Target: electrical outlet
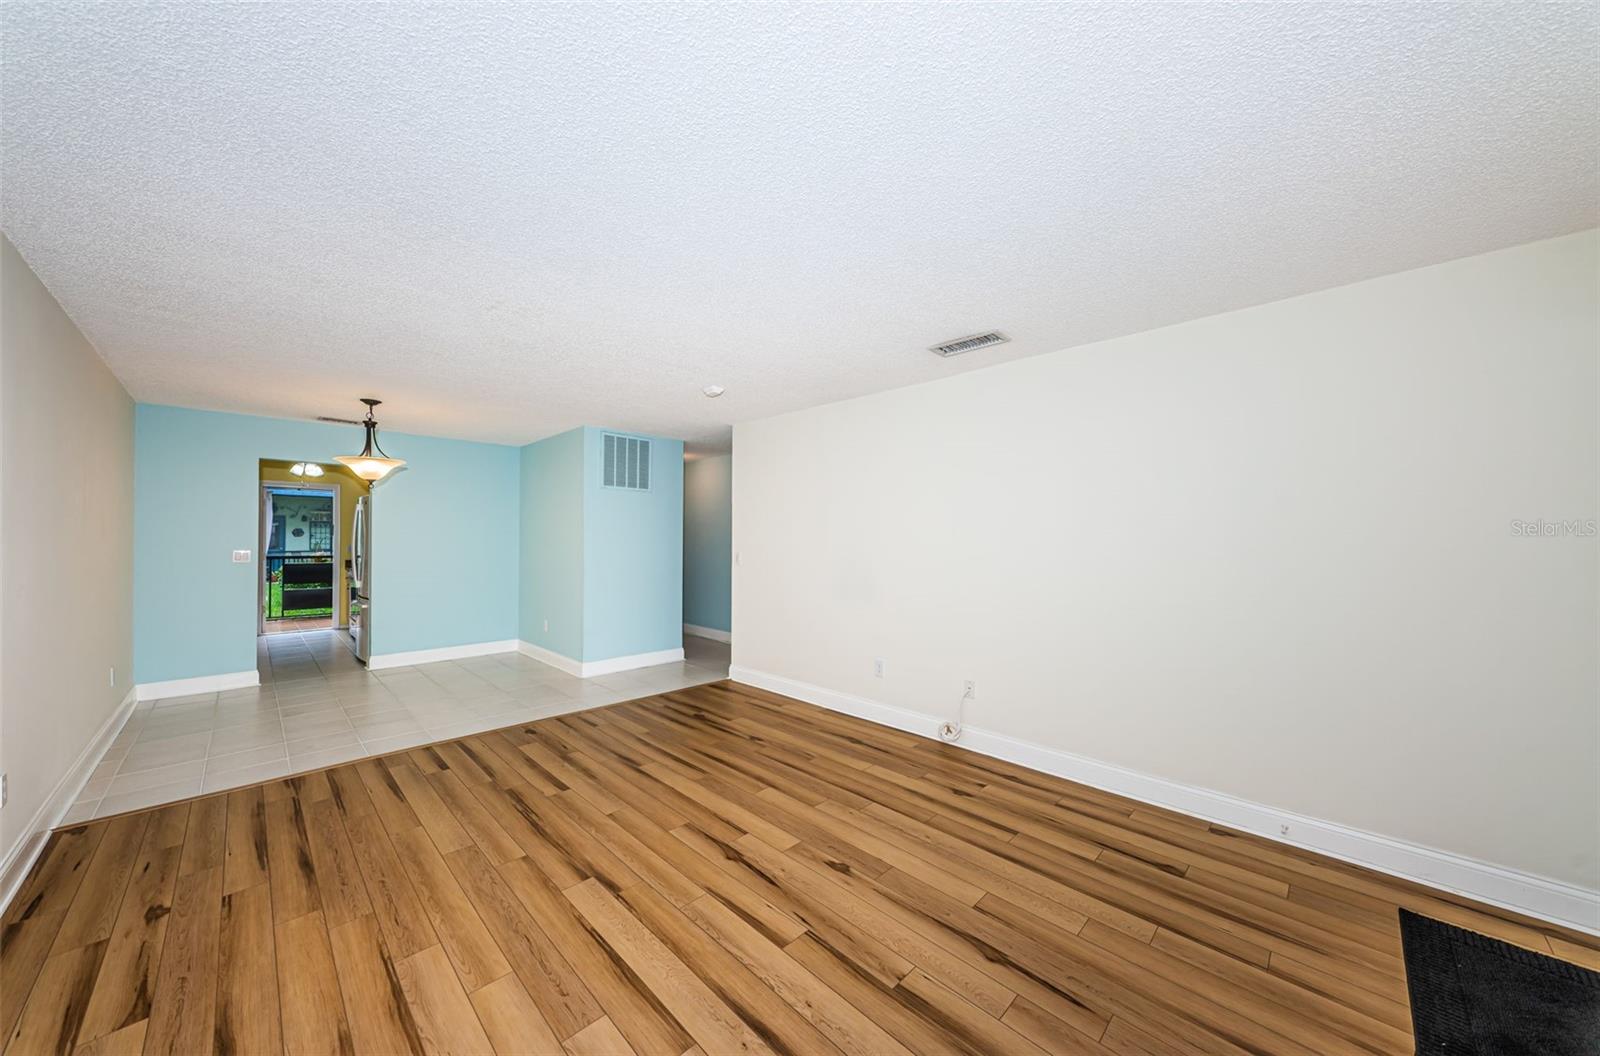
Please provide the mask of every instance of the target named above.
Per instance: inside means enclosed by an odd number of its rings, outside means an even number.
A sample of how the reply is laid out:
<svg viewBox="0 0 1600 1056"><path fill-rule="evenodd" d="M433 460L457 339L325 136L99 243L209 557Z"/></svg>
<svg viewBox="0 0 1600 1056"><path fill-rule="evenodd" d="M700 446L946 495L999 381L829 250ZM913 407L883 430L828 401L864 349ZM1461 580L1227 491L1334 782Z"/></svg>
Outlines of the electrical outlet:
<svg viewBox="0 0 1600 1056"><path fill-rule="evenodd" d="M0 807L3 807L7 802L9 793L8 786L8 775L4 774L0 774Z"/></svg>
<svg viewBox="0 0 1600 1056"><path fill-rule="evenodd" d="M885 660L881 658L874 659L874 675L878 678L883 678L885 674Z"/></svg>
<svg viewBox="0 0 1600 1056"><path fill-rule="evenodd" d="M108 686L114 688L116 684L116 676L115 667L111 666L108 670Z"/></svg>
<svg viewBox="0 0 1600 1056"><path fill-rule="evenodd" d="M549 630L549 620L545 619L543 622L543 630L548 633Z"/></svg>
<svg viewBox="0 0 1600 1056"><path fill-rule="evenodd" d="M234 550L232 553L232 559L233 563L249 564L251 560L251 550Z"/></svg>

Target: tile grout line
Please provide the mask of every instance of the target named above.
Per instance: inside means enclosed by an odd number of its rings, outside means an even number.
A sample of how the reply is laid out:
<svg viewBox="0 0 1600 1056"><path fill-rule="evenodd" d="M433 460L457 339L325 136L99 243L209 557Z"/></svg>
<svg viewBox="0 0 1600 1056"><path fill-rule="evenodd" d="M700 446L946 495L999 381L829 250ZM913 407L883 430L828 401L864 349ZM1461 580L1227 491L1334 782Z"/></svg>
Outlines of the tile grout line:
<svg viewBox="0 0 1600 1056"><path fill-rule="evenodd" d="M653 676L648 669L573 685L569 677L530 667L519 658L476 658L419 665L379 673L338 665L345 654L329 649L313 649L299 633L275 636L285 640L282 648L258 648L258 669L264 669L259 696L269 696L276 718L276 740L223 753L214 750L221 731L261 721L258 717L221 724L222 693L212 695L207 728L174 737L207 734L200 762L201 796L213 779L261 767L279 765L292 774L294 761L284 710L286 706L278 686L304 685L311 705L299 715L339 716L345 729L308 734L296 739L314 744L322 737L349 733L353 744L306 748L299 755L322 766L329 753L349 751L348 760L371 758L440 740L464 736L627 699L679 690L726 677L715 657L688 658ZM139 746L167 739L141 740L162 703L154 700L141 715L133 740L106 778L106 792L96 799L74 805L96 817L116 780L162 768L126 771L128 758ZM214 760L281 747L282 757L211 773ZM359 720L375 727L403 721L414 728L380 736L366 736L351 708L363 712ZM400 687L426 686L420 699ZM371 723L373 714L391 716ZM540 671L551 680L529 675ZM145 788L116 795L136 795Z"/></svg>

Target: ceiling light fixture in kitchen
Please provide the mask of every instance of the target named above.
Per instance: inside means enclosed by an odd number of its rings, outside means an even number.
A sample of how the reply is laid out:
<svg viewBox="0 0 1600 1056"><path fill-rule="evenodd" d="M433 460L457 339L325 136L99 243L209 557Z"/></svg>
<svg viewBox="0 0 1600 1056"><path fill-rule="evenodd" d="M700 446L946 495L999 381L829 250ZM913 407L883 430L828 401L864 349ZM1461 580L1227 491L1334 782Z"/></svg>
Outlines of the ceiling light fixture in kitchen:
<svg viewBox="0 0 1600 1056"><path fill-rule="evenodd" d="M381 481L395 470L405 466L405 461L388 457L377 443L377 424L372 409L383 401L372 398L360 399L368 408L367 414L362 423L365 429L365 445L360 454L351 456L337 456L335 460L343 464L362 479L374 483Z"/></svg>

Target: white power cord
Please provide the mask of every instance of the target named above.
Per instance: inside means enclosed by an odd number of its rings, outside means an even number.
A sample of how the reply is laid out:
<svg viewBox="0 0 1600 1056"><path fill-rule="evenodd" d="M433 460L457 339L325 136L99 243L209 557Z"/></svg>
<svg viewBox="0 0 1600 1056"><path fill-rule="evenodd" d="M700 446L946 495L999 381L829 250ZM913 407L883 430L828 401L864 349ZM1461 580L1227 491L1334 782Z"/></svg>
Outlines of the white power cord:
<svg viewBox="0 0 1600 1056"><path fill-rule="evenodd" d="M947 721L941 724L938 731L941 740L948 743L953 743L958 741L962 734L964 714L964 706L967 701L973 698L974 694L972 683L968 683L958 704L956 718L952 721Z"/></svg>

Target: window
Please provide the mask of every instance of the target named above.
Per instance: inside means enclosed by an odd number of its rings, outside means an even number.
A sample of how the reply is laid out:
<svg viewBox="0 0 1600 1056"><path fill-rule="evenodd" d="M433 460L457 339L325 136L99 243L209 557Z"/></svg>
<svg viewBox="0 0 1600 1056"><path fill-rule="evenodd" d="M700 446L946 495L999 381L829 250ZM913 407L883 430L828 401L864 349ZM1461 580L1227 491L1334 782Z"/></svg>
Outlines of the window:
<svg viewBox="0 0 1600 1056"><path fill-rule="evenodd" d="M309 549L314 552L333 552L331 512L315 512L310 515L309 526Z"/></svg>
<svg viewBox="0 0 1600 1056"><path fill-rule="evenodd" d="M286 531L286 516L280 514L273 517L271 536L268 546L268 551L281 551L284 547Z"/></svg>

